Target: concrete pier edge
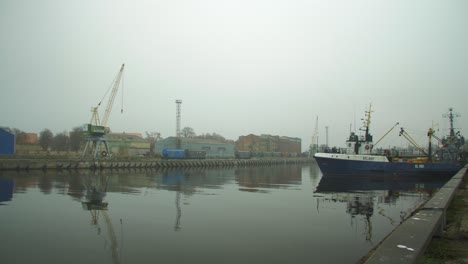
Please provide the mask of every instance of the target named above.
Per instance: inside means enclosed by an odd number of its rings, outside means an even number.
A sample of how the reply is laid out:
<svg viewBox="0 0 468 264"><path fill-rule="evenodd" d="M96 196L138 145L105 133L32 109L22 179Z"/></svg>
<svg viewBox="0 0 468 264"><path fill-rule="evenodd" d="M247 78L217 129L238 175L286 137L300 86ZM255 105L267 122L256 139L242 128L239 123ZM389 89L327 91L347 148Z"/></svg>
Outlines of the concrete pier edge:
<svg viewBox="0 0 468 264"><path fill-rule="evenodd" d="M123 160L99 160L95 161L81 160L62 160L32 159L23 160L9 159L0 160L0 171L4 171L15 170L19 171L34 170L70 170L87 169L94 170L117 169L131 168L140 169L177 168L206 167L250 166L258 166L288 164L295 164L312 162L314 159L304 158L272 158L270 159L250 159L246 160L230 159L216 159L194 160L143 160L139 161Z"/></svg>
<svg viewBox="0 0 468 264"><path fill-rule="evenodd" d="M441 235L446 225L446 213L449 206L466 173L468 166L465 166L454 176L428 201L417 211L396 228L380 243L377 248L373 249L363 263L367 264L386 263L384 264L418 263L432 239L432 236Z"/></svg>

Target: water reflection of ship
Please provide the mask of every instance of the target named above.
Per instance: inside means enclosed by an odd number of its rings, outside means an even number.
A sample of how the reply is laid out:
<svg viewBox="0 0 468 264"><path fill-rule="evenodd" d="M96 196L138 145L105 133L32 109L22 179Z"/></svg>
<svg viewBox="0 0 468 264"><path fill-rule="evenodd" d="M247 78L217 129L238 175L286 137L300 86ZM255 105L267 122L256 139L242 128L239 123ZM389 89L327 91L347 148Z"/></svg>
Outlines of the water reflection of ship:
<svg viewBox="0 0 468 264"><path fill-rule="evenodd" d="M85 201L82 201L82 206L84 210L90 211L91 217L91 224L97 227L97 231L99 236L101 233L101 228L99 224L99 217L102 213L107 229L107 233L111 243L112 259L113 263L120 263L119 253L118 250L119 246L117 240L112 222L108 214L108 202L104 201L107 191L109 176L109 174L104 174L99 172L85 175L82 175L83 179L83 184L85 188L86 193L85 197ZM120 220L121 225L123 220ZM122 249L120 246L120 250Z"/></svg>
<svg viewBox="0 0 468 264"><path fill-rule="evenodd" d="M362 219L364 224L364 230L365 240L373 244L372 238L373 234L371 217L374 215L374 198L376 195L375 193L363 192L350 192L348 193L333 193L328 197L322 197L317 199L317 209L321 200L323 204L327 202L340 203L346 203L346 213L350 215L351 226L355 227L359 223L358 219ZM382 211L378 213L385 217ZM390 219L391 223L394 220Z"/></svg>
<svg viewBox="0 0 468 264"><path fill-rule="evenodd" d="M422 194L423 198L429 196L436 190L443 186L445 182L443 179L434 179L430 180L419 177L405 177L403 178L390 176L385 178L381 176L377 177L364 176L360 177L350 176L337 176L323 175L320 181L315 192L317 195L324 194L329 194L329 196L324 196L323 200L334 202L346 203L346 211L351 217L351 224L355 224L356 219L362 219L364 224L364 232L366 241L372 242L372 238L373 232L371 219L375 213L388 220L392 225L405 219L410 212L401 211L398 219L392 219L380 204L393 204L402 192Z"/></svg>
<svg viewBox="0 0 468 264"><path fill-rule="evenodd" d="M371 190L408 191L412 191L432 193L433 191L442 187L445 183L447 179L429 179L415 176L415 177L382 176L361 176L357 177L353 176L339 176L323 175L318 185L316 192L342 192L358 190L360 191Z"/></svg>
<svg viewBox="0 0 468 264"><path fill-rule="evenodd" d="M353 220L356 216L363 216L365 220L364 222L365 226L364 229L365 237L366 241L372 242L372 225L371 218L374 213L374 204L372 195L363 194L359 194L355 193L347 199L347 213L351 215Z"/></svg>

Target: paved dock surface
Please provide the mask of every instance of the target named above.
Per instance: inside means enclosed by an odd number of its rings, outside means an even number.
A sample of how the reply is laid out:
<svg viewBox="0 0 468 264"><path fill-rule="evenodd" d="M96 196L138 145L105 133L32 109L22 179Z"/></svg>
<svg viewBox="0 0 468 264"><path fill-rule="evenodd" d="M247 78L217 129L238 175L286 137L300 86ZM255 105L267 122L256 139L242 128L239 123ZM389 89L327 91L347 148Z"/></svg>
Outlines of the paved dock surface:
<svg viewBox="0 0 468 264"><path fill-rule="evenodd" d="M461 264L468 263L468 181L466 174L462 183L458 189L454 198L447 212L447 225L441 237L434 237L425 252L421 260L421 263L428 264L438 263L453 264Z"/></svg>
<svg viewBox="0 0 468 264"><path fill-rule="evenodd" d="M468 210L467 171L468 167L464 167L455 175L427 202L416 211L411 217L407 219L400 225L385 239L365 257L357 263L375 264L374 263L396 264L407 263L409 264L420 263L430 264L435 263L448 263L452 264L461 263L468 263Z"/></svg>

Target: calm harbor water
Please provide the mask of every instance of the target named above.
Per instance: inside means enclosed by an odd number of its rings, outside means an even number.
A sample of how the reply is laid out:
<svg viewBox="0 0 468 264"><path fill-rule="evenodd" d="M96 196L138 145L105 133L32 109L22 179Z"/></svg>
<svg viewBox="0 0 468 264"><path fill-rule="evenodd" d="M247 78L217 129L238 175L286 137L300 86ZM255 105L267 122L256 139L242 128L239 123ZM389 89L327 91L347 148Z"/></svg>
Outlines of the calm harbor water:
<svg viewBox="0 0 468 264"><path fill-rule="evenodd" d="M363 256L438 188L443 185L445 181L425 181L421 179L375 178L331 178L322 176L316 163L305 165L285 165L269 167L175 170L64 171L60 172L0 172L0 263L264 263L355 263Z"/></svg>

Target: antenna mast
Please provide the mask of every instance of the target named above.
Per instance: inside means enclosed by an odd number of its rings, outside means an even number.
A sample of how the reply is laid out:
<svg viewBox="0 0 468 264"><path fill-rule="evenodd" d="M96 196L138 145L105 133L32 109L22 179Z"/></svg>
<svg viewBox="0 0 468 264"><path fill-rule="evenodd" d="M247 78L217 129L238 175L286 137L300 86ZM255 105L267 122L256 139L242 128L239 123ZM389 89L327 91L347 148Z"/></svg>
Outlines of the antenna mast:
<svg viewBox="0 0 468 264"><path fill-rule="evenodd" d="M449 132L450 139L451 138L455 137L454 124L453 124L455 116L456 117L460 117L460 114L456 113L453 113L453 109L451 106L449 109L449 113L443 115L443 117L448 117L449 119L450 134Z"/></svg>
<svg viewBox="0 0 468 264"><path fill-rule="evenodd" d="M325 127L326 133L326 147L330 146L329 145L329 127L327 126Z"/></svg>

